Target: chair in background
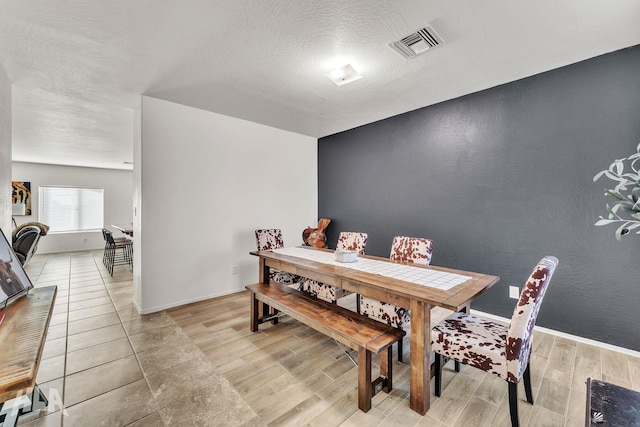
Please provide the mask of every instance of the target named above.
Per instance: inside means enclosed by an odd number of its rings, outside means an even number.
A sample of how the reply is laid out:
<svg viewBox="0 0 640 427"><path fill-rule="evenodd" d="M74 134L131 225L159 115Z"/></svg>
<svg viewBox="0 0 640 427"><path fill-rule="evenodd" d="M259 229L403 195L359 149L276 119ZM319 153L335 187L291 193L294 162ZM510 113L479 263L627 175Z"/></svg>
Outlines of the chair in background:
<svg viewBox="0 0 640 427"><path fill-rule="evenodd" d="M111 276L113 276L114 268L117 265L126 265L133 266L133 242L125 237L114 239L111 231L107 229L103 228L102 231L105 242L105 247L103 257L103 262L105 265Z"/></svg>
<svg viewBox="0 0 640 427"><path fill-rule="evenodd" d="M461 312L454 313L432 328L431 335L432 349L435 353L435 396L441 396L442 358L444 356L493 374L507 381L511 421L513 427L518 427L517 386L521 378L523 378L527 401L533 405L529 366L533 332L534 327L541 303L558 262L557 258L547 255L536 265L521 293L520 298L515 308L509 325L505 325Z"/></svg>
<svg viewBox="0 0 640 427"><path fill-rule="evenodd" d="M47 225L37 222L28 222L16 227L12 233L12 247L19 261L23 266L27 264L35 253L36 253L40 237L46 235L49 229Z"/></svg>
<svg viewBox="0 0 640 427"><path fill-rule="evenodd" d="M425 265L429 265L432 257L433 245L433 241L429 239L423 238L399 236L395 236L393 240L390 256L390 260L406 263ZM410 321L410 314L408 309L396 306L386 302L359 295L357 302L357 311L370 317L380 321L385 322L391 326L398 328L406 328ZM402 338L398 342L398 361L403 362L403 355Z"/></svg>
<svg viewBox="0 0 640 427"><path fill-rule="evenodd" d="M317 280L304 279L299 289L315 296L320 299L333 303L337 303L337 300L349 294L348 292L336 287L316 281ZM352 250L357 251L359 255L364 255L368 236L366 233L356 232L341 232L337 241L336 250Z"/></svg>
<svg viewBox="0 0 640 427"><path fill-rule="evenodd" d="M366 247L368 237L367 233L357 232L340 232L336 246L336 250L351 250L355 251L360 255L364 255Z"/></svg>
<svg viewBox="0 0 640 427"><path fill-rule="evenodd" d="M351 294L343 289L313 280L309 279L304 279L299 289L325 301L336 304L338 299ZM368 236L366 233L358 232L340 232L336 246L336 250L351 250L355 251L360 255L364 255ZM339 341L334 339L336 343L340 348L357 367L358 364L347 347L342 345Z"/></svg>
<svg viewBox="0 0 640 427"><path fill-rule="evenodd" d="M131 241L126 237L114 237L111 231L105 228L102 229L103 238L105 242L105 248L103 252L103 263L107 268L109 263L108 256L110 253L109 247L109 243L107 237L107 232L110 233L115 244Z"/></svg>
<svg viewBox="0 0 640 427"><path fill-rule="evenodd" d="M284 247L284 243L282 235L281 229L257 229L255 231L257 250L261 251L262 250L279 249ZM271 268L270 271L270 280L273 280L279 283L294 287L298 287L303 278L297 275Z"/></svg>

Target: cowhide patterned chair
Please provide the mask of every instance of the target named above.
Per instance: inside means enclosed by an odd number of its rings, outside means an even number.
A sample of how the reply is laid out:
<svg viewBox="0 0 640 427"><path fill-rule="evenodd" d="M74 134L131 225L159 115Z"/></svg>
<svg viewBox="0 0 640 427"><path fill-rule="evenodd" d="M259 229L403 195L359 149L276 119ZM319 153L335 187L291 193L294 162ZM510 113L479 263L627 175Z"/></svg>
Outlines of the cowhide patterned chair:
<svg viewBox="0 0 640 427"><path fill-rule="evenodd" d="M350 294L346 291L314 280L306 279L302 281L300 289L313 295L320 299L334 303L340 298ZM356 232L340 232L336 247L337 250L352 250L357 251L359 255L364 255L368 236L366 233Z"/></svg>
<svg viewBox="0 0 640 427"><path fill-rule="evenodd" d="M284 244L281 229L257 229L255 232L257 247L258 250L266 250L283 248ZM298 287L300 282L302 282L303 278L297 275L271 268L270 271L270 279L286 285Z"/></svg>
<svg viewBox="0 0 640 427"><path fill-rule="evenodd" d="M429 265L431 260L433 249L433 241L429 239L413 237L397 236L393 239L390 257L391 260L406 263L410 263L422 265ZM406 328L410 321L410 314L408 309L360 295L358 301L357 309L359 313L364 314L371 318L384 322L396 328ZM402 339L398 343L398 361L403 362Z"/></svg>
<svg viewBox="0 0 640 427"><path fill-rule="evenodd" d="M435 353L435 396L441 395L442 357L444 356L493 374L507 381L511 421L513 427L518 427L517 387L519 380L523 378L527 401L533 405L529 365L534 325L545 293L558 262L557 258L550 255L541 260L534 269L522 291L509 325L505 325L461 312L454 313L431 329L431 337L432 349Z"/></svg>

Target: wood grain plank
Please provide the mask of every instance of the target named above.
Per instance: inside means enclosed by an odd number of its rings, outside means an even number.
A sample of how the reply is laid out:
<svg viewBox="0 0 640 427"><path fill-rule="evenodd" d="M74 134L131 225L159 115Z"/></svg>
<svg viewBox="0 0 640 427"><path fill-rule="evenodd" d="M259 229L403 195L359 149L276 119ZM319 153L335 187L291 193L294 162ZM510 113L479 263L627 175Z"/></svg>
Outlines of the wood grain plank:
<svg viewBox="0 0 640 427"><path fill-rule="evenodd" d="M2 325L0 325L0 360L0 402L12 399L22 392L30 392L34 385L54 304L57 290L56 286L31 289L26 296L21 297L6 308L6 315Z"/></svg>

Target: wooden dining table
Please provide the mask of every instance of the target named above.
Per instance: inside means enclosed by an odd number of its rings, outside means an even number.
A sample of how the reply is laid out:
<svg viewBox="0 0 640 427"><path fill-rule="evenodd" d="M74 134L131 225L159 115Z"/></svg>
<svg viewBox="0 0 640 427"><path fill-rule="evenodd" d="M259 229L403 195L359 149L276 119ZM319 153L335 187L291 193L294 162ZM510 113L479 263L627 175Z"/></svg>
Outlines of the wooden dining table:
<svg viewBox="0 0 640 427"><path fill-rule="evenodd" d="M274 268L327 284L411 310L411 318L409 335L410 343L410 408L424 416L430 405L431 351L430 339L431 323L430 315L432 307L439 306L453 311L470 310L470 303L498 281L499 277L490 275L435 266L419 266L395 262L390 259L366 255L360 256L355 263L339 263L333 259L333 250L307 247L296 247L271 250L255 251L250 253L259 257L259 279L261 283L269 283L269 269Z"/></svg>

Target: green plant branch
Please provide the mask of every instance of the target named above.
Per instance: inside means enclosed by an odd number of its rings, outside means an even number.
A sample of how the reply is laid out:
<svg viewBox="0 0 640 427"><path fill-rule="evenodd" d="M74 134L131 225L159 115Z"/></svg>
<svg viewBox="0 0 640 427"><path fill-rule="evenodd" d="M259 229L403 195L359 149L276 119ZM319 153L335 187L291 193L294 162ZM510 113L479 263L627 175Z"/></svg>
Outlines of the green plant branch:
<svg viewBox="0 0 640 427"><path fill-rule="evenodd" d="M595 224L597 226L602 226L616 223L620 224L615 232L615 236L617 240L621 240L621 236L627 234L632 230L640 228L640 143L636 148L636 152L627 158L617 159L606 169L596 174L593 179L594 182L603 177L603 176L617 183L613 189L605 189L605 195L610 197L617 202L611 207L607 203L608 218L601 217ZM627 165L631 172L625 171ZM640 229L635 233L640 235Z"/></svg>

